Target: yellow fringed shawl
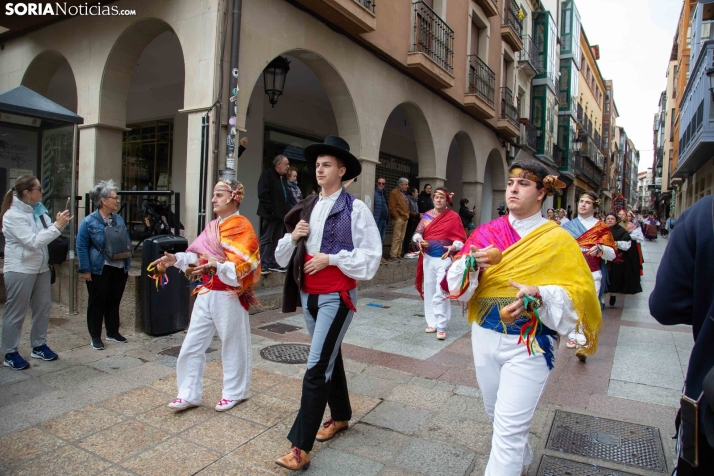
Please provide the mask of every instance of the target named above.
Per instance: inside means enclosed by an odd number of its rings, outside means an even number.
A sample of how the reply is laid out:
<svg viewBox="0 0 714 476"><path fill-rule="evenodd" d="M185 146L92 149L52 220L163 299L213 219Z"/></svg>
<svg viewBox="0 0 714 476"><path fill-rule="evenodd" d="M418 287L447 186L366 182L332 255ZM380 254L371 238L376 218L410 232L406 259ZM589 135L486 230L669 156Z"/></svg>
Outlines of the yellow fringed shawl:
<svg viewBox="0 0 714 476"><path fill-rule="evenodd" d="M509 279L521 284L534 286L557 285L564 289L572 301L578 317L577 330L586 336L586 342L582 349L585 354L591 355L596 352L599 332L602 321L601 307L595 289L594 280L578 244L569 233L550 220L536 229L504 251L502 261L485 269L482 273L474 295L468 302L468 318L470 323L481 323L495 305L500 309L515 301L516 289L510 285Z"/></svg>

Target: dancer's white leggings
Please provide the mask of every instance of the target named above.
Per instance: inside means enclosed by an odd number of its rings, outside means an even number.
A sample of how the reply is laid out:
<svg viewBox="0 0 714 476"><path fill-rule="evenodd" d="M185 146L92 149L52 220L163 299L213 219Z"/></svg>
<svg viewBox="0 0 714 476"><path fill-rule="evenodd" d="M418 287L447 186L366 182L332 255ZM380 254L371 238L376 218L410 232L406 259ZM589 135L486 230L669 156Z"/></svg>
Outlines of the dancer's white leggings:
<svg viewBox="0 0 714 476"><path fill-rule="evenodd" d="M550 371L542 354L529 355L526 347L518 343L519 335L510 335L484 328L475 323L472 326L472 343L477 380L482 393L485 409L493 425L492 445L485 476L520 476L524 465L532 464L533 452L528 440L529 431L537 404L546 384ZM553 346L555 352L557 345L554 341Z"/></svg>
<svg viewBox="0 0 714 476"><path fill-rule="evenodd" d="M439 257L431 257L425 254L423 261L424 283L423 282L425 319L428 327L432 327L444 329L451 317L451 301L445 298L444 294L441 289L440 284L444 277L447 268L451 261L449 260L443 260Z"/></svg>
<svg viewBox="0 0 714 476"><path fill-rule="evenodd" d="M252 349L248 313L240 303L238 297L232 291L210 291L198 295L192 312L190 325L178 358L177 367L178 398L197 405L201 403L203 374L206 359L205 353L217 331L222 343L221 354L224 374L222 398L233 400L247 399L250 384L252 369Z"/></svg>

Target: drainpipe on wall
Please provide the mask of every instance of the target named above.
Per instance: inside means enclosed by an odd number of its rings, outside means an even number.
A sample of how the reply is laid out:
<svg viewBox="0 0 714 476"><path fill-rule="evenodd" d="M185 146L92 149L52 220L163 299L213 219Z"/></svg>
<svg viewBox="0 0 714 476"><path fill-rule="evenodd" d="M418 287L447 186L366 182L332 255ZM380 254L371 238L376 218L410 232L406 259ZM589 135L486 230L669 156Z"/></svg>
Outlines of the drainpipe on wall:
<svg viewBox="0 0 714 476"><path fill-rule="evenodd" d="M230 66L231 70L229 88L230 86L230 99L231 105L228 109L228 129L226 137L226 169L219 172L222 179L236 179L235 160L237 155L236 148L236 139L237 135L236 126L237 122L238 86L240 38L241 26L241 22L242 0L233 0L232 38L231 45L231 59Z"/></svg>

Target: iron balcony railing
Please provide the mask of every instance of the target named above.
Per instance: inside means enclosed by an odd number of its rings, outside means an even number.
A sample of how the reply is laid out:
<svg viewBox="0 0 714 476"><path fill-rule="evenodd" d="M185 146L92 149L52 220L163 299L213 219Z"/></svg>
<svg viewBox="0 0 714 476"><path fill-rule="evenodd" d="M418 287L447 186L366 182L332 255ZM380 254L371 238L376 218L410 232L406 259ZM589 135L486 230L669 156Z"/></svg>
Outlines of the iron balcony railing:
<svg viewBox="0 0 714 476"><path fill-rule="evenodd" d="M602 143L600 133L596 130L595 129L594 136L594 141L595 143L598 148L602 149Z"/></svg>
<svg viewBox="0 0 714 476"><path fill-rule="evenodd" d="M587 117L585 118L586 124L586 129L589 135L592 135L592 121L588 118Z"/></svg>
<svg viewBox="0 0 714 476"><path fill-rule="evenodd" d="M538 50L536 45L530 34L522 38L524 47L519 53L519 60L528 62L536 73L537 74L541 74L544 72L542 67L538 59Z"/></svg>
<svg viewBox="0 0 714 476"><path fill-rule="evenodd" d="M602 186L603 174L597 170L594 164L584 156L575 154L574 163L575 163L574 170L575 174L584 177L588 179L599 188ZM599 193L599 190L595 191Z"/></svg>
<svg viewBox="0 0 714 476"><path fill-rule="evenodd" d="M413 4L413 23L411 51L425 54L446 71L453 75L453 62L454 32L425 2L420 0Z"/></svg>
<svg viewBox="0 0 714 476"><path fill-rule="evenodd" d="M508 24L513 28L519 38L522 36L522 20L519 19L518 16L520 10L519 6L515 0L506 0L506 6L503 19L503 23L504 25Z"/></svg>
<svg viewBox="0 0 714 476"><path fill-rule="evenodd" d="M520 144L528 147L536 151L537 145L537 129L535 125L527 119L521 118L521 123L522 125L520 139Z"/></svg>
<svg viewBox="0 0 714 476"><path fill-rule="evenodd" d="M514 104L514 99L512 91L507 87L501 87L501 110L500 119L505 119L507 120L517 127L518 127L518 108L516 104Z"/></svg>
<svg viewBox="0 0 714 476"><path fill-rule="evenodd" d="M478 55L469 55L469 80L467 94L475 94L494 108L495 82L495 74Z"/></svg>
<svg viewBox="0 0 714 476"><path fill-rule="evenodd" d="M584 125L583 122L583 109L581 104L578 104L577 107L577 121L580 125Z"/></svg>
<svg viewBox="0 0 714 476"><path fill-rule="evenodd" d="M368 10L372 12L374 15L375 11L375 7L376 3L375 0L353 0L360 4Z"/></svg>

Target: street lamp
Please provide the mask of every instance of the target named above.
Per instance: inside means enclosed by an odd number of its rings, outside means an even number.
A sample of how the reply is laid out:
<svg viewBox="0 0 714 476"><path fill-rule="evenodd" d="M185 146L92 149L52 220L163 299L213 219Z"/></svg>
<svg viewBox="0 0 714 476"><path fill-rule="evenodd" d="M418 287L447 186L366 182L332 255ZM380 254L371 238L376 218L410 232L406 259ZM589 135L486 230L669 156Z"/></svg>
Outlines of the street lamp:
<svg viewBox="0 0 714 476"><path fill-rule="evenodd" d="M582 148L583 144L584 141L578 136L573 139L572 143L573 147L573 152L577 153L579 155L580 152Z"/></svg>
<svg viewBox="0 0 714 476"><path fill-rule="evenodd" d="M659 163L656 167L657 178L662 176L662 165L660 164Z"/></svg>
<svg viewBox="0 0 714 476"><path fill-rule="evenodd" d="M290 68L289 66L290 62L287 58L278 56L270 62L263 72L265 92L269 97L269 101L273 109L277 102L278 98L283 92L287 74Z"/></svg>
<svg viewBox="0 0 714 476"><path fill-rule="evenodd" d="M706 71L706 75L708 76L709 82L709 86L710 92L712 96L712 99L714 99L714 68L711 68Z"/></svg>

